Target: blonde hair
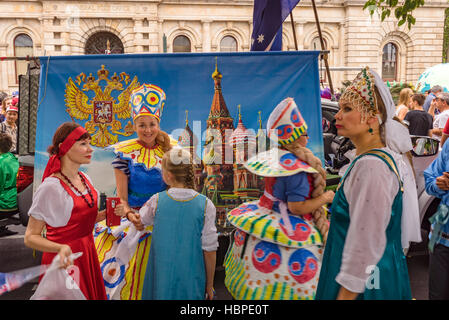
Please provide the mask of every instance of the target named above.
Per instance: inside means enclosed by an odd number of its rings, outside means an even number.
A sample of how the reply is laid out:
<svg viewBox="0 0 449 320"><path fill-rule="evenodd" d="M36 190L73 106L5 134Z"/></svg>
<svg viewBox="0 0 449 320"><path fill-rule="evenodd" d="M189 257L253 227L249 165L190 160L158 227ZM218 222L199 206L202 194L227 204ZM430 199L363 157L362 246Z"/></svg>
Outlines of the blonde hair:
<svg viewBox="0 0 449 320"><path fill-rule="evenodd" d="M409 88L405 88L401 90L399 96L399 100L398 105L402 105L402 104L408 107L408 105L411 99L411 97L413 94L413 90Z"/></svg>
<svg viewBox="0 0 449 320"><path fill-rule="evenodd" d="M172 149L171 140L168 134L165 132L159 129L159 131L157 135L155 140L157 144L159 144L162 148L164 152L166 152Z"/></svg>
<svg viewBox="0 0 449 320"><path fill-rule="evenodd" d="M310 197L315 198L320 196L324 193L326 185L326 173L322 165L321 160L314 155L310 149L303 147L300 143L298 139L293 142L282 147L291 152L297 157L301 160L305 162L319 172L312 174L313 180L313 190ZM318 228L321 234L324 245L327 241L328 231L328 223L325 212L322 207L313 211L312 213L316 227Z"/></svg>
<svg viewBox="0 0 449 320"><path fill-rule="evenodd" d="M314 155L311 150L305 147L301 146L298 139L293 142L284 146L284 148L293 153L296 157L305 162L319 172L317 173L313 173L313 185L314 189L310 197L315 198L323 194L326 186L326 173L322 165L321 160Z"/></svg>
<svg viewBox="0 0 449 320"><path fill-rule="evenodd" d="M182 183L186 187L191 189L195 189L195 181L194 177L193 166L190 152L180 147L176 147L172 148L164 154L162 161L162 169L167 171L173 174L174 178L177 182Z"/></svg>

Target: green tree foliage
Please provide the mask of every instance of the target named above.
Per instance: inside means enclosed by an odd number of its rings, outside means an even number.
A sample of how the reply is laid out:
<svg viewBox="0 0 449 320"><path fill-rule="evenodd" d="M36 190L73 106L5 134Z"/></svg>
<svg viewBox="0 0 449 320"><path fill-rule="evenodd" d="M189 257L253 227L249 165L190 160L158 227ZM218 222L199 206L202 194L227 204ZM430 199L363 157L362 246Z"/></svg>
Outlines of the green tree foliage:
<svg viewBox="0 0 449 320"><path fill-rule="evenodd" d="M443 63L448 63L449 59L448 55L449 51L449 9L448 7L445 11L445 18L444 29L443 48Z"/></svg>
<svg viewBox="0 0 449 320"><path fill-rule="evenodd" d="M419 7L424 6L425 0L404 0L400 2L399 0L368 0L364 6L364 10L368 9L372 16L376 11L380 16L382 22L393 13L398 21L398 26L400 26L407 22L409 30L413 24L417 21L413 15L413 11Z"/></svg>
<svg viewBox="0 0 449 320"><path fill-rule="evenodd" d="M402 83L395 83L389 87L393 100L396 106L398 104L400 91L405 88L409 88L413 90L415 93L415 89L413 85L411 84L404 83L400 82Z"/></svg>

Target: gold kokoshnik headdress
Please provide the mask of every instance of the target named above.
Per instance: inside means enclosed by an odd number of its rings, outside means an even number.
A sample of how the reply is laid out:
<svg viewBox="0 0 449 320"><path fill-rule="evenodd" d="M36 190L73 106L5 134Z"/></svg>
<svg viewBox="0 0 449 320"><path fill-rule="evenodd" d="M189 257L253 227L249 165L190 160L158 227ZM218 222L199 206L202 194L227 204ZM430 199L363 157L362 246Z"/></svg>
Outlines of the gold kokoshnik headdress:
<svg viewBox="0 0 449 320"><path fill-rule="evenodd" d="M375 82L375 78L369 67L364 67L359 73L353 81L350 86L348 86L342 95L340 100L345 100L350 102L362 115L362 122L366 121L369 116L375 116L378 112L377 101L374 88Z"/></svg>

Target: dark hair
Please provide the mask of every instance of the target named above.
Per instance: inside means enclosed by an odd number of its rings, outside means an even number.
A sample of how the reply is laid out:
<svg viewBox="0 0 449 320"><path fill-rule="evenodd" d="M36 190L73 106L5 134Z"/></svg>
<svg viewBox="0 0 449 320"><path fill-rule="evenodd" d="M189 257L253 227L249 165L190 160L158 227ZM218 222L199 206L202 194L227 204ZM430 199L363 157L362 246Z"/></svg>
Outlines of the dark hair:
<svg viewBox="0 0 449 320"><path fill-rule="evenodd" d="M6 133L0 133L0 152L1 154L9 152L12 146L12 139L10 135Z"/></svg>
<svg viewBox="0 0 449 320"><path fill-rule="evenodd" d="M74 122L66 122L62 124L61 124L56 131L53 137L52 144L52 145L48 147L47 152L51 155L53 155L58 154L59 150L59 144L63 142L68 136L69 134L77 128L81 126L80 125ZM84 139L91 138L90 134L87 132L81 136L77 141L84 140Z"/></svg>
<svg viewBox="0 0 449 320"><path fill-rule="evenodd" d="M426 98L424 94L416 93L412 95L412 100L417 102L419 106L423 106L424 103Z"/></svg>

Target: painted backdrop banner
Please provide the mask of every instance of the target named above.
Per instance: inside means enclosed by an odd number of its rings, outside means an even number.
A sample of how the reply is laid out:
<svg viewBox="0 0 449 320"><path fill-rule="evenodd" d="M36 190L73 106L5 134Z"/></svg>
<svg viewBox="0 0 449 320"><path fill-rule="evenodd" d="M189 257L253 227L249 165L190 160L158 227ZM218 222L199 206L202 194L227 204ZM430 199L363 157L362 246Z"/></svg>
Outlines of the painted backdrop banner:
<svg viewBox="0 0 449 320"><path fill-rule="evenodd" d="M198 141L194 147L194 152L203 160L204 145L211 143L205 130L220 117L226 118L231 133L240 126L257 133L260 128L266 129L267 120L274 107L286 97L294 98L307 124L310 138L308 147L320 158L324 159L322 134L318 63L318 51L298 52L268 52L177 54L141 54L41 57L41 76L37 119L34 188L38 186L48 159L47 148L51 143L53 134L60 124L67 121L75 121L91 132L94 151L91 164L81 168L92 178L96 188L110 196L115 195L115 181L111 164L114 154L107 147L117 142L136 137L132 127L131 113L128 104L129 93L135 88L145 83L159 86L166 93L166 100L161 119L160 127L176 140L182 137L187 124Z"/></svg>

